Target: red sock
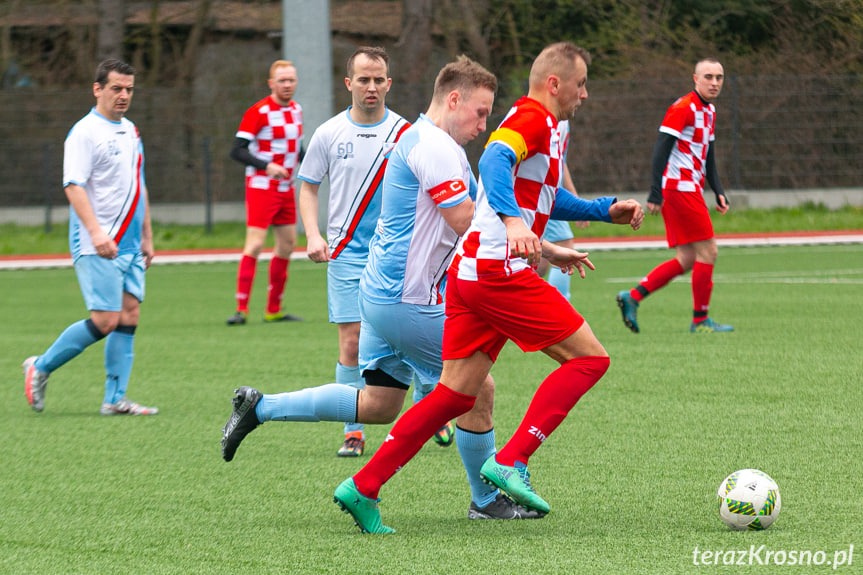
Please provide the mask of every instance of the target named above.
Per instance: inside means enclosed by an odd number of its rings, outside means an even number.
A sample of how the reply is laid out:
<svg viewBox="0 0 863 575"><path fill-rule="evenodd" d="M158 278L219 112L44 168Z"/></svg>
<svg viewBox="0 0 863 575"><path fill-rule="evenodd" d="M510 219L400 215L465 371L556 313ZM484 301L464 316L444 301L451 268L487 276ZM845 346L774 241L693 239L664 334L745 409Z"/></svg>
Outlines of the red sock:
<svg viewBox="0 0 863 575"><path fill-rule="evenodd" d="M713 284L712 278L714 266L715 265L696 261L693 266L691 282L692 283L693 305L693 316L696 323L703 321L708 317L708 310L712 292Z"/></svg>
<svg viewBox="0 0 863 575"><path fill-rule="evenodd" d="M250 295L256 271L256 258L244 254L240 261L237 279L237 290L235 296L237 303L237 311L242 312L248 312Z"/></svg>
<svg viewBox="0 0 863 575"><path fill-rule="evenodd" d="M665 286L675 277L684 273L684 270L678 259L674 258L661 264L655 268L641 281L637 287L631 290L630 294L633 299L640 302L649 294Z"/></svg>
<svg viewBox="0 0 863 575"><path fill-rule="evenodd" d="M266 313L273 314L280 311L285 286L288 276L289 259L273 256L269 268L269 274L268 297Z"/></svg>
<svg viewBox="0 0 863 575"><path fill-rule="evenodd" d="M610 358L606 356L587 356L573 359L565 362L545 379L536 392L520 425L512 437L497 454L496 459L501 465L513 466L516 461L527 464L530 457L565 418L578 401L606 372L610 363Z"/></svg>
<svg viewBox="0 0 863 575"><path fill-rule="evenodd" d="M453 391L439 382L432 392L402 415L397 421L384 442L367 464L353 476L356 487L364 495L371 498L377 498L380 489L392 476L415 455L428 439L447 422L472 409L476 398Z"/></svg>

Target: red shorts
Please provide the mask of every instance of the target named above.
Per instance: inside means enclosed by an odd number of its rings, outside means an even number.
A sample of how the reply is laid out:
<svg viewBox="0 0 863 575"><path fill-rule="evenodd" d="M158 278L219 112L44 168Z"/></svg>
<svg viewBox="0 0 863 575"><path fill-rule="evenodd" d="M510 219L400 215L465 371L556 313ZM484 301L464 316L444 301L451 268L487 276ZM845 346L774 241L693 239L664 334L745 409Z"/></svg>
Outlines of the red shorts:
<svg viewBox="0 0 863 575"><path fill-rule="evenodd" d="M525 352L542 350L565 339L574 333L583 325L585 320L557 290L532 270L525 270L511 275L477 281L459 280L453 272L448 273L447 282L442 356L443 360L467 358L479 351L486 353L494 361L509 338Z"/></svg>
<svg viewBox="0 0 863 575"><path fill-rule="evenodd" d="M246 195L247 226L267 229L271 225L296 225L296 206L294 189L283 192L253 188L246 186Z"/></svg>
<svg viewBox="0 0 863 575"><path fill-rule="evenodd" d="M667 244L670 248L711 239L715 236L708 208L701 192L690 192L664 191L663 196L662 214L665 224Z"/></svg>

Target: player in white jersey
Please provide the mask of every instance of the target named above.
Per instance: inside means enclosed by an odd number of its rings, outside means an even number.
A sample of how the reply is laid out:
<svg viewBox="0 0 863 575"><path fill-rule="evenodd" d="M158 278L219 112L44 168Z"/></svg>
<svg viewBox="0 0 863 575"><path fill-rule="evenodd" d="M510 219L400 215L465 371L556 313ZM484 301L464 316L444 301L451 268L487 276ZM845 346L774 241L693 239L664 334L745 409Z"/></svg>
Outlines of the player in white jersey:
<svg viewBox="0 0 863 575"><path fill-rule="evenodd" d="M125 395L132 367L134 336L138 322L140 302L144 299L144 274L154 255L148 200L143 168L144 162L143 148L136 126L124 116L130 104L134 88L134 67L115 59L107 59L98 66L93 87L97 105L71 129L67 137L64 150L64 188L71 207L69 238L74 267L90 318L69 325L42 355L28 358L22 366L25 374L25 394L31 407L40 413L44 408L44 396L49 375L97 341L106 338L104 354L106 371L105 392L100 413L104 415L152 415L158 413L158 408L143 406L129 400Z"/></svg>
<svg viewBox="0 0 863 575"><path fill-rule="evenodd" d="M380 211L380 190L388 154L401 135L411 124L385 106L385 100L392 81L388 74L388 55L382 47L360 47L348 59L345 83L352 96L352 106L321 125L314 133L300 171L300 211L307 238L307 256L314 261L327 264L327 290L329 321L338 325L339 356L335 372L335 382L361 388L363 383L358 364L357 352L360 329L360 316L358 302L360 276L368 258L368 248ZM346 421L344 428L345 440L336 454L343 457L362 456L365 444L363 424ZM329 199L327 209L326 239L321 235L318 224L319 203L318 198L319 187L325 176L329 179Z"/></svg>
<svg viewBox="0 0 863 575"><path fill-rule="evenodd" d="M328 264L328 295L329 321L338 325L339 356L335 372L335 383L352 388L354 393L365 385L358 365L357 351L360 332L359 280L368 258L368 249L380 212L380 191L388 154L410 124L385 106L385 99L392 81L388 74L388 55L382 47L360 47L348 58L346 85L352 96L352 106L323 124L314 133L300 171L300 211L307 237L307 254L312 261ZM365 445L363 424L355 422L352 414L345 418L345 439L337 454L343 457L356 457L362 455ZM325 176L330 184L326 239L321 234L318 224L318 191ZM447 424L435 438L444 446L451 444L454 430ZM224 457L232 459L236 446L227 439L232 433L226 424ZM420 397L430 391L429 386Z"/></svg>

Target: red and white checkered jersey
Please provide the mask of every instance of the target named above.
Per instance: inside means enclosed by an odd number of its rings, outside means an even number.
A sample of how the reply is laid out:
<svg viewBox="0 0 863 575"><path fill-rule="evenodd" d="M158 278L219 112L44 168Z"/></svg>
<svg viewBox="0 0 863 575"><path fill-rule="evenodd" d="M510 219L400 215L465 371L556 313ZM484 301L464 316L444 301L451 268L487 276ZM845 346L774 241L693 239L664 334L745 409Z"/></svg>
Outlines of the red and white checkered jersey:
<svg viewBox="0 0 863 575"><path fill-rule="evenodd" d="M659 131L675 137L677 141L671 152L663 177L662 186L663 191L702 192L704 187L706 160L710 143L714 140L715 120L715 108L713 104L707 104L693 91L675 102L667 111Z"/></svg>
<svg viewBox="0 0 863 575"><path fill-rule="evenodd" d="M557 118L538 102L523 96L514 105L496 131L491 134L486 147L502 145L508 147L515 155L517 162L512 170L514 195L523 221L537 236L541 237L554 205L557 189L562 182L561 159L565 143L561 141ZM484 187L481 173L475 212L471 226L462 238L451 268L462 279L471 280L514 273L531 267L525 258L511 257L504 223L489 203L488 190Z"/></svg>
<svg viewBox="0 0 863 575"><path fill-rule="evenodd" d="M246 166L247 187L282 192L294 192L294 178L299 160L303 131L302 107L292 99L287 106L281 106L270 95L258 102L247 110L242 119L236 136L250 141L249 151L255 157L268 162L275 162L286 168L289 176L279 180L268 177L265 170L260 170L252 166Z"/></svg>

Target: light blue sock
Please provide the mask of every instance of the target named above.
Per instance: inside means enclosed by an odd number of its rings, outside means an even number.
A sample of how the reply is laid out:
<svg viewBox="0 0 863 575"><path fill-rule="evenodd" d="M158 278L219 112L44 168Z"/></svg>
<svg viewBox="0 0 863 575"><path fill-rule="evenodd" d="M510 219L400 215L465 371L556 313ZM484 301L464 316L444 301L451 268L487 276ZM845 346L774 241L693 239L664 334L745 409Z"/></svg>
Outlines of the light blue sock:
<svg viewBox="0 0 863 575"><path fill-rule="evenodd" d="M470 487L472 500L478 507L482 508L493 502L497 495L498 489L483 482L480 477L480 470L484 462L496 453L494 429L484 433L478 433L464 430L456 425L455 440L466 472Z"/></svg>
<svg viewBox="0 0 863 575"><path fill-rule="evenodd" d="M364 380L361 376L358 366L349 367L337 362L335 373L335 383L347 385L357 389L362 389L365 384ZM351 415L351 420L339 419L336 421L345 421L344 430L345 434L358 431L363 433L363 439L365 438L364 433L364 425L359 423L347 422L353 420L354 415Z"/></svg>
<svg viewBox="0 0 863 575"><path fill-rule="evenodd" d="M303 389L298 391L270 395L265 393L254 410L258 419L262 423L270 420L285 421L303 421L307 422L332 421L353 422L356 416L357 402L357 388L342 384L332 383L316 387Z"/></svg>
<svg viewBox="0 0 863 575"><path fill-rule="evenodd" d="M85 349L103 337L88 318L74 323L68 326L45 352L33 363L40 372L51 373L78 355Z"/></svg>
<svg viewBox="0 0 863 575"><path fill-rule="evenodd" d="M414 376L412 382L413 387L412 396L413 403L416 404L430 393L434 388L436 384L425 386L421 383L420 379L415 375Z"/></svg>
<svg viewBox="0 0 863 575"><path fill-rule="evenodd" d="M561 272L558 268L553 267L549 270L548 277L548 282L554 287L569 301L571 296L570 288L572 276Z"/></svg>
<svg viewBox="0 0 863 575"><path fill-rule="evenodd" d="M106 337L104 356L106 374L104 403L114 404L125 396L132 368L134 357L134 336L135 326L120 326Z"/></svg>

